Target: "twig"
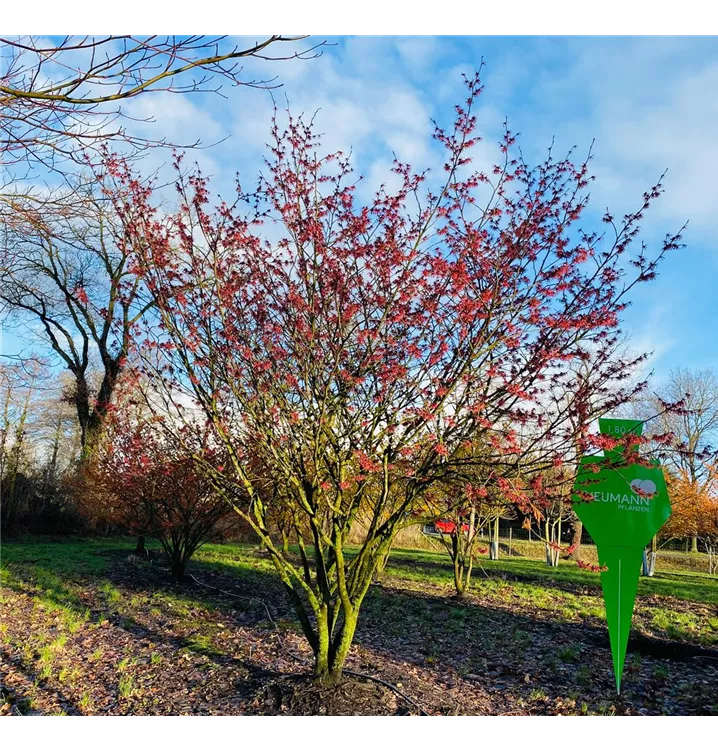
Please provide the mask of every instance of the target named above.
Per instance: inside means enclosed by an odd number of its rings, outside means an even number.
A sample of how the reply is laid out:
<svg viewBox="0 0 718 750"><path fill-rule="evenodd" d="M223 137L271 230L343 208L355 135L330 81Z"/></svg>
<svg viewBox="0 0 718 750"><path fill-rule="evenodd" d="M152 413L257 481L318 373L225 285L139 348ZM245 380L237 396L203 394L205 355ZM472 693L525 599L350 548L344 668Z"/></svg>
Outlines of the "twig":
<svg viewBox="0 0 718 750"><path fill-rule="evenodd" d="M236 594L232 592L229 592L201 581L194 576L190 574L187 576L192 579L194 582L203 587L214 590L224 595L241 600L260 603L264 608L267 614L268 619L271 622L275 629L279 629L272 616L267 604L261 599L257 597L249 597Z"/></svg>
<svg viewBox="0 0 718 750"><path fill-rule="evenodd" d="M388 682L376 677L352 670L344 669L343 673L375 682L389 688L406 701L414 706L419 711L420 715L427 716L429 715L422 707L419 703L407 695L396 686Z"/></svg>

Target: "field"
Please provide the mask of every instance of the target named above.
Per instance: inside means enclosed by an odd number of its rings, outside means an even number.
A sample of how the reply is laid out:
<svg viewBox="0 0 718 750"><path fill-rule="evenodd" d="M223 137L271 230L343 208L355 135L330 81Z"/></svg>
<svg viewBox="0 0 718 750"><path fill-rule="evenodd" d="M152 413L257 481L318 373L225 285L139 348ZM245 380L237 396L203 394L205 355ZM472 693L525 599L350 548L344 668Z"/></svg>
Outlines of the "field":
<svg viewBox="0 0 718 750"><path fill-rule="evenodd" d="M562 561L558 569L549 569L539 561L521 557L480 562L470 594L461 602L453 598L448 558L426 550L394 550L381 583L372 586L362 609L356 641L348 661L348 680L332 692L312 695L306 680L310 653L267 556L253 545L208 545L199 552L190 570L197 580L184 584L172 583L156 548L147 561L131 557L132 540L104 540L61 542L17 541L2 546L2 714L283 714L288 713L457 714L718 714L718 579L692 571L663 572L640 583L621 697L615 693L598 575Z"/></svg>

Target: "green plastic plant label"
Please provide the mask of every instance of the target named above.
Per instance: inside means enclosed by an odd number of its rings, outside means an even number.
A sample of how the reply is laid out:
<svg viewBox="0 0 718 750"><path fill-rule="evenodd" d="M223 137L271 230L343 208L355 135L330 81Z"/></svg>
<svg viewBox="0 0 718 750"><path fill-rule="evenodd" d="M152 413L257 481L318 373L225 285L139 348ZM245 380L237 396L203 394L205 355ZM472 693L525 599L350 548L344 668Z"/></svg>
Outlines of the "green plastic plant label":
<svg viewBox="0 0 718 750"><path fill-rule="evenodd" d="M574 488L574 510L595 542L602 571L601 578L617 691L619 693L644 548L665 523L671 514L671 507L662 470L659 465L645 466L629 462L631 456L623 456L620 450L605 451L603 456L582 457ZM642 423L634 420L600 419L599 423L600 433L615 438L623 438L629 433L641 436Z"/></svg>

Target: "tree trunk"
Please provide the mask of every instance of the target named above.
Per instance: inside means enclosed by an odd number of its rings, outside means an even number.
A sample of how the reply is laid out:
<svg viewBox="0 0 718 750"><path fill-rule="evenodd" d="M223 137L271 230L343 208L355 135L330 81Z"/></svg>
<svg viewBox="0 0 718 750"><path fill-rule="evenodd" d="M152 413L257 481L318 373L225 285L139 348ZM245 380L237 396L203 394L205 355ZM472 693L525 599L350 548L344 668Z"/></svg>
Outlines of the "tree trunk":
<svg viewBox="0 0 718 750"><path fill-rule="evenodd" d="M691 539L691 549L690 551L694 553L698 553L698 540L697 536L692 536Z"/></svg>
<svg viewBox="0 0 718 750"><path fill-rule="evenodd" d="M653 577L655 573L656 562L657 558L657 537L655 534L651 542L651 551L649 559L649 569L648 576Z"/></svg>
<svg viewBox="0 0 718 750"><path fill-rule="evenodd" d="M315 656L314 679L323 686L335 685L341 678L343 669L354 635L358 618L358 607L354 607L350 612L342 611L343 619L340 625L335 628L334 638L332 636L328 619L328 609L324 608L321 614L317 619L317 639L314 650Z"/></svg>
<svg viewBox="0 0 718 750"><path fill-rule="evenodd" d="M656 553L652 551L649 555L649 559L648 574L649 577L653 577L655 573L656 561Z"/></svg>
<svg viewBox="0 0 718 750"><path fill-rule="evenodd" d="M81 462L84 463L89 456L87 450L89 426L91 410L90 405L89 388L83 373L75 372L75 388L74 393L71 398L75 405L80 433Z"/></svg>
<svg viewBox="0 0 718 750"><path fill-rule="evenodd" d="M470 513L469 527L466 542L466 551L468 555L468 559L465 570L463 591L461 593L461 597L468 590L470 583L473 567L473 560L475 540L475 535L476 511L473 506Z"/></svg>
<svg viewBox="0 0 718 750"><path fill-rule="evenodd" d="M102 437L105 416L105 412L98 412L97 406L90 415L84 425L81 424L81 462L85 462L89 461L95 452Z"/></svg>
<svg viewBox="0 0 718 750"><path fill-rule="evenodd" d="M470 515L467 533L465 537L462 529L462 519L458 517L456 528L452 534L451 553L453 568L455 590L457 598L463 598L469 588L473 567L473 559L477 534L476 525L476 510L472 507Z"/></svg>
<svg viewBox="0 0 718 750"><path fill-rule="evenodd" d="M74 398L80 430L81 454L81 462L87 462L92 455L102 435L105 419L109 410L116 383L121 370L119 359L105 359L104 364L105 372L92 408L90 390L84 372L75 372L75 391Z"/></svg>
<svg viewBox="0 0 718 750"><path fill-rule="evenodd" d="M562 531L562 521L560 515L559 517L557 529L555 536L555 542L556 546L553 551L554 551L554 567L558 567L560 558L561 533Z"/></svg>
<svg viewBox="0 0 718 750"><path fill-rule="evenodd" d="M134 554L140 556L147 556L147 551L145 545L145 534L139 534L137 540L135 549Z"/></svg>
<svg viewBox="0 0 718 750"><path fill-rule="evenodd" d="M573 524L573 532L571 546L574 548L571 557L576 561L580 561L581 541L583 526L582 521L576 520Z"/></svg>
<svg viewBox="0 0 718 750"><path fill-rule="evenodd" d="M455 588L455 594L457 598L463 598L466 590L465 580L461 566L456 560L453 567L454 584Z"/></svg>
<svg viewBox="0 0 718 750"><path fill-rule="evenodd" d="M374 573L373 580L377 584L381 579L385 570L391 551L391 546L386 552L379 560L376 568Z"/></svg>
<svg viewBox="0 0 718 750"><path fill-rule="evenodd" d="M499 560L499 518L497 517L494 522L490 540L489 555L491 560Z"/></svg>
<svg viewBox="0 0 718 750"><path fill-rule="evenodd" d="M460 552L460 540L456 529L451 536L451 554L455 591L457 597L462 597L464 593L463 568Z"/></svg>
<svg viewBox="0 0 718 750"><path fill-rule="evenodd" d="M552 528L548 520L545 523L545 549L547 566L552 567L557 567L558 561L558 554L559 550L554 548L552 545L556 544L556 526Z"/></svg>
<svg viewBox="0 0 718 750"><path fill-rule="evenodd" d="M655 569L657 554L657 539L655 535L651 542L651 549L650 553L645 548L643 552L641 574L641 575L647 577L653 577L655 573Z"/></svg>
<svg viewBox="0 0 718 750"><path fill-rule="evenodd" d="M643 551L643 560L641 563L641 576L651 576L651 567L648 561L648 551L644 546Z"/></svg>

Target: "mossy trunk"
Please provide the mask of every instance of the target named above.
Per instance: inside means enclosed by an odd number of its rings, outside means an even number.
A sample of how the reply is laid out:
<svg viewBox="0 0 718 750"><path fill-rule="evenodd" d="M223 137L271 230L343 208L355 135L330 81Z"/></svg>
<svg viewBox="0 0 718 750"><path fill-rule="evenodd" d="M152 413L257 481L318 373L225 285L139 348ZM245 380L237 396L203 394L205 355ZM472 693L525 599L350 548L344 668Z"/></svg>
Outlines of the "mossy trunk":
<svg viewBox="0 0 718 750"><path fill-rule="evenodd" d="M353 640L358 620L358 607L354 607L350 612L342 611L342 622L336 626L332 632L329 621L328 609L323 609L317 621L314 674L314 679L319 683L327 686L336 684L341 679L345 662Z"/></svg>
<svg viewBox="0 0 718 750"><path fill-rule="evenodd" d="M80 431L81 454L80 459L81 463L88 463L94 454L102 438L106 418L110 408L117 380L121 371L121 356L115 358L103 357L105 371L98 392L93 395L90 391L90 387L85 376L84 372L75 373L75 388L74 399Z"/></svg>
<svg viewBox="0 0 718 750"><path fill-rule="evenodd" d="M376 583L380 582L382 578L385 571L388 560L391 552L391 548L389 548L384 555L380 557L373 575L373 581Z"/></svg>

